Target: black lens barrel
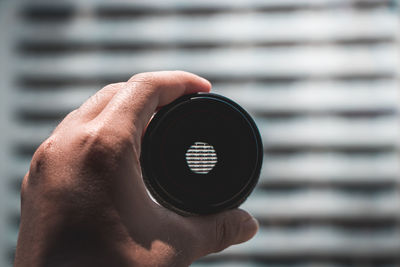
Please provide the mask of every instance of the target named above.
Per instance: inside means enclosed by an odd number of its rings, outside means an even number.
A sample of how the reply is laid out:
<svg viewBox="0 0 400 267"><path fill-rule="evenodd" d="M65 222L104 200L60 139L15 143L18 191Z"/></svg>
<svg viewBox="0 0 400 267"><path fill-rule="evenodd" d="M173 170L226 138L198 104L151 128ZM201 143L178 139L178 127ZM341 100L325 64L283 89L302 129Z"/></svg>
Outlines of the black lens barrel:
<svg viewBox="0 0 400 267"><path fill-rule="evenodd" d="M260 135L255 123L248 113L236 103L229 99L220 95L209 93L199 93L183 96L158 111L154 116L148 126L142 142L141 164L144 181L152 196L162 205L181 214L204 214L213 213L239 206L249 195L257 184L263 159L263 147Z"/></svg>

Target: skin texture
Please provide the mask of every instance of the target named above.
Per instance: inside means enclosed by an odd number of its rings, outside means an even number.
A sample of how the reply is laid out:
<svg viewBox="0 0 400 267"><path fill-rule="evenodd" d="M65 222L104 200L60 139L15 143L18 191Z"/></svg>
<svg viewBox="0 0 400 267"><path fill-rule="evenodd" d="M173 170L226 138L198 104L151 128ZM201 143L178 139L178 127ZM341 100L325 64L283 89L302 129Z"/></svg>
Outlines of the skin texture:
<svg viewBox="0 0 400 267"><path fill-rule="evenodd" d="M147 194L142 178L139 160L141 139L152 114L160 107L170 103L181 95L198 92L208 92L212 86L206 79L180 70L137 74L126 82L108 85L87 100L82 106L68 114L47 140L42 143L33 156L30 168L23 181L21 191L21 221L15 261L16 266L187 266L197 259L208 254L220 251L231 245L245 242L254 236L258 229L257 221L245 211L237 209L213 215L205 216L183 217L154 203Z"/></svg>

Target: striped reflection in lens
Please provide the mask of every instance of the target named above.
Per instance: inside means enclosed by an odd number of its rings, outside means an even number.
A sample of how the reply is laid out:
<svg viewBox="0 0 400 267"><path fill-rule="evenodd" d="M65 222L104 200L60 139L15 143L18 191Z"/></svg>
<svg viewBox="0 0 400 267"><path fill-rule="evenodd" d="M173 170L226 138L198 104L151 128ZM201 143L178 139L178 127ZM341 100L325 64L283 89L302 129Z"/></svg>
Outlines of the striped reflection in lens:
<svg viewBox="0 0 400 267"><path fill-rule="evenodd" d="M207 143L203 142L196 142L190 146L186 153L186 161L191 171L197 174L208 174L215 166L217 162L217 155L215 150L213 146Z"/></svg>

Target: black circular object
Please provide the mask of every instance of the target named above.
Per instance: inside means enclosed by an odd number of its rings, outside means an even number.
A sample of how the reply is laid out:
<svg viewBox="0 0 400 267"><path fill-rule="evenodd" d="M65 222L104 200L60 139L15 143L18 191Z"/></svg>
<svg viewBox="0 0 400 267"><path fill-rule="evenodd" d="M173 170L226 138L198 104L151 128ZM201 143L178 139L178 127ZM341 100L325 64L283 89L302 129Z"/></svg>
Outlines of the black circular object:
<svg viewBox="0 0 400 267"><path fill-rule="evenodd" d="M263 148L261 138L255 123L248 113L236 103L225 97L210 93L198 93L183 96L158 111L154 116L148 126L142 142L141 163L144 180L148 189L154 198L162 205L181 214L202 214L213 213L239 206L248 196L254 188L259 178L263 155Z"/></svg>

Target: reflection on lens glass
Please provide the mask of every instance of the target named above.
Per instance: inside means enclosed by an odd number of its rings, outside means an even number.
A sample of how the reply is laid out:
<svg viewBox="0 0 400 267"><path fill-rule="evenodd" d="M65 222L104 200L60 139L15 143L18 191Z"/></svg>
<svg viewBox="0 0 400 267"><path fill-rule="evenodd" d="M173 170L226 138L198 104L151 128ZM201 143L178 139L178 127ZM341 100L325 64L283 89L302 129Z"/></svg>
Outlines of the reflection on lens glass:
<svg viewBox="0 0 400 267"><path fill-rule="evenodd" d="M186 153L186 161L191 171L197 174L208 174L215 166L217 162L217 155L215 150L213 146L207 143L203 142L196 142L190 146Z"/></svg>

